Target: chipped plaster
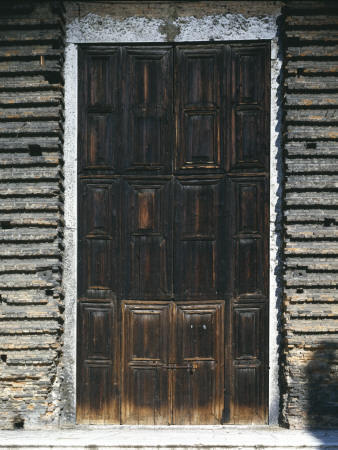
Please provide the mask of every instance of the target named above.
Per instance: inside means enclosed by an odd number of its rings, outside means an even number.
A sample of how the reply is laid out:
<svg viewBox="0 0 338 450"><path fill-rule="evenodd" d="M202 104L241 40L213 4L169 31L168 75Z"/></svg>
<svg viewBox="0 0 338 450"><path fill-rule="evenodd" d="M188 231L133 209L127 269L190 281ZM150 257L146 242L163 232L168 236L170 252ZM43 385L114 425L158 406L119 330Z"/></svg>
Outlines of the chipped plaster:
<svg viewBox="0 0 338 450"><path fill-rule="evenodd" d="M162 42L201 41L220 40L224 41L241 40L273 39L276 35L276 22L279 15L255 17L246 17L242 14L228 14L224 15L216 14L205 16L199 19L192 15L178 18L174 20L170 19L148 18L135 16L122 19L117 19L108 15L104 16L95 13L89 13L86 17L73 19L67 26L67 42L78 43L87 43L140 42Z"/></svg>

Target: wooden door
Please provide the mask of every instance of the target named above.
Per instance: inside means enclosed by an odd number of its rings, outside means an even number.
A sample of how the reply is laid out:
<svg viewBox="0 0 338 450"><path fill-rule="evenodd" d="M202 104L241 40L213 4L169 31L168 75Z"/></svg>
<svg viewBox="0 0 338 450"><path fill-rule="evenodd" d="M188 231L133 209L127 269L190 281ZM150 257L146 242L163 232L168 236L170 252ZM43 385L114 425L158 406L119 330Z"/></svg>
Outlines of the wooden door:
<svg viewBox="0 0 338 450"><path fill-rule="evenodd" d="M224 321L222 301L206 302L162 302L124 301L122 305L122 374L122 423L129 424L199 424L203 423L216 424L221 422L223 409L224 359L223 344L224 338L223 325Z"/></svg>
<svg viewBox="0 0 338 450"><path fill-rule="evenodd" d="M178 424L267 423L268 331L268 229L269 106L269 48L267 44L219 44L131 46L82 46L79 51L79 148L78 325L77 420L82 423Z"/></svg>

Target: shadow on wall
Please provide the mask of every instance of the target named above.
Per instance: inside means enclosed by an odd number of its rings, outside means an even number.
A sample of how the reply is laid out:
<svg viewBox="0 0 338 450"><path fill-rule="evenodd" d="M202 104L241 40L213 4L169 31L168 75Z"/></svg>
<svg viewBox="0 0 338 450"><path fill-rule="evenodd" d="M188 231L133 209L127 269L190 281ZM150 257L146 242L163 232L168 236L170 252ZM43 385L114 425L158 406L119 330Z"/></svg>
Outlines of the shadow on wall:
<svg viewBox="0 0 338 450"><path fill-rule="evenodd" d="M313 356L309 361L306 367L308 388L308 426L314 429L323 428L338 428L338 341L324 341L318 349L314 351Z"/></svg>

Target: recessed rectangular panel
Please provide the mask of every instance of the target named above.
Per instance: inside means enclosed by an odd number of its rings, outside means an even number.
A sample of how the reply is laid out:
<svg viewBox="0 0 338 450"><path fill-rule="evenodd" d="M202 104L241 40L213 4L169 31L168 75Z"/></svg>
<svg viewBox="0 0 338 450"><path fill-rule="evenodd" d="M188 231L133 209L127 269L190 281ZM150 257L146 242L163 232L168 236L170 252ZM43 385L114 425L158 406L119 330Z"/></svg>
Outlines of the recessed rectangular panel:
<svg viewBox="0 0 338 450"><path fill-rule="evenodd" d="M84 271L84 275L83 282L87 285L87 289L93 290L98 289L96 290L112 289L112 269L111 265L112 249L112 240L92 238L94 239L86 239L84 247L84 256L85 260L81 261Z"/></svg>
<svg viewBox="0 0 338 450"><path fill-rule="evenodd" d="M112 79L109 64L110 66L110 60L108 56L91 56L88 63L88 106L103 106L110 105L112 99L110 93L113 87L116 86L116 80Z"/></svg>
<svg viewBox="0 0 338 450"><path fill-rule="evenodd" d="M80 65L79 70L80 81L79 86L79 104L83 103L86 108L98 109L103 108L115 108L117 101L116 95L119 84L118 64L119 52L117 47L111 47L109 50L105 49L100 53L99 51L90 49L80 49L79 54L79 61ZM84 67L80 66L84 63Z"/></svg>
<svg viewBox="0 0 338 450"><path fill-rule="evenodd" d="M266 423L264 411L264 407L262 408L260 396L262 387L260 385L261 381L260 373L261 369L259 365L234 365L234 404L233 415L235 424L256 423Z"/></svg>
<svg viewBox="0 0 338 450"><path fill-rule="evenodd" d="M259 76L257 76L258 62L257 53L256 55L252 54L253 55L240 55L239 76L241 81L243 82L239 83L239 97L240 101L245 102L260 102L260 91Z"/></svg>
<svg viewBox="0 0 338 450"><path fill-rule="evenodd" d="M223 335L224 301L217 301L189 302L176 302L177 311L176 330L177 341L184 345L178 345L176 356L178 364L182 364L189 361L213 361L217 362L221 359L222 361Z"/></svg>
<svg viewBox="0 0 338 450"><path fill-rule="evenodd" d="M222 334L222 326L221 319L223 312L223 302L202 302L198 303L186 302L188 303L179 302L177 305L177 326L178 340L185 344L178 349L178 361L182 363L189 360L218 360L217 353L219 349L216 337Z"/></svg>
<svg viewBox="0 0 338 450"><path fill-rule="evenodd" d="M161 103L160 95L162 94L161 90L163 81L160 75L162 75L162 59L167 55L163 54L153 54L146 51L142 54L140 52L136 53L132 51L128 52L130 66L132 73L131 77L132 83L131 87L132 101L133 105L150 106L155 106Z"/></svg>
<svg viewBox="0 0 338 450"><path fill-rule="evenodd" d="M221 413L223 404L222 392L216 384L220 382L216 373L216 370L212 362L205 362L199 364L198 368L193 371L190 369L179 369L174 372L174 399L173 422L176 425L217 425L221 424L222 417Z"/></svg>
<svg viewBox="0 0 338 450"><path fill-rule="evenodd" d="M259 314L260 310L256 308L257 309L236 309L234 313L235 315L235 320L234 324L236 340L236 359L254 359L258 358L259 343L258 338L259 334Z"/></svg>
<svg viewBox="0 0 338 450"><path fill-rule="evenodd" d="M153 307L150 305L143 308L139 306L135 308L128 305L129 323L128 333L130 333L130 338L129 336L131 346L130 351L130 360L150 360L165 361L167 358L167 350L163 336L164 329L168 326L168 308L166 304L164 307Z"/></svg>
<svg viewBox="0 0 338 450"><path fill-rule="evenodd" d="M258 55L243 55L241 58L241 70L242 88L240 92L240 97L243 102L256 102L260 101L260 92L261 86L259 82L264 80L259 80L261 73L257 74L258 67L260 58L257 58Z"/></svg>
<svg viewBox="0 0 338 450"><path fill-rule="evenodd" d="M262 116L260 111L252 110L242 110L237 112L236 117L236 148L237 162L256 163L264 161L265 151L263 144L261 130Z"/></svg>
<svg viewBox="0 0 338 450"><path fill-rule="evenodd" d="M124 425L170 425L170 408L168 395L169 389L169 376L168 371L151 367L133 367L129 368L125 375L124 382L124 389L121 414L122 415L121 422Z"/></svg>
<svg viewBox="0 0 338 450"><path fill-rule="evenodd" d="M255 294L262 295L263 291L262 254L262 241L258 238L238 238L235 243L236 261L235 265L236 280L235 282L237 296Z"/></svg>
<svg viewBox="0 0 338 450"><path fill-rule="evenodd" d="M95 424L102 423L111 423L112 414L112 378L113 380L112 371L112 364L90 364L85 364L84 374L86 382L86 402L87 418L86 422Z"/></svg>
<svg viewBox="0 0 338 450"><path fill-rule="evenodd" d="M177 50L179 59L181 63L180 70L181 83L184 79L184 89L182 89L182 99L183 107L200 106L214 106L218 105L220 101L219 94L219 75L221 63L220 62L221 46L215 47L211 48L189 48L179 47Z"/></svg>
<svg viewBox="0 0 338 450"><path fill-rule="evenodd" d="M182 289L186 297L203 297L206 295L216 295L216 243L213 241L191 240L186 240L181 242L182 260L181 258L180 269L182 276Z"/></svg>
<svg viewBox="0 0 338 450"><path fill-rule="evenodd" d="M138 209L137 216L137 230L150 230L155 231L156 227L155 222L155 194L154 189L140 189L137 196L137 205Z"/></svg>
<svg viewBox="0 0 338 450"><path fill-rule="evenodd" d="M189 105L201 105L217 103L218 100L217 95L217 61L215 57L210 55L195 55L193 57L186 55L187 61L186 60L187 68L187 91L186 100Z"/></svg>
<svg viewBox="0 0 338 450"><path fill-rule="evenodd" d="M234 85L234 89L236 89L237 96L239 103L262 103L264 100L264 91L266 88L266 81L265 77L267 60L266 62L266 47L256 48L248 48L236 48L235 53L235 57L233 61Z"/></svg>
<svg viewBox="0 0 338 450"><path fill-rule="evenodd" d="M123 302L123 328L125 332L123 336L124 359L127 364L136 361L159 361L166 362L168 359L168 336L167 334L169 322L169 302L158 302L154 303L148 302Z"/></svg>
<svg viewBox="0 0 338 450"><path fill-rule="evenodd" d="M82 227L84 236L101 236L110 237L116 234L116 208L117 210L116 188L115 183L105 184L92 183L84 181L82 184L81 196L86 200L81 204L84 216L87 219L83 222Z"/></svg>
<svg viewBox="0 0 338 450"><path fill-rule="evenodd" d="M146 114L134 113L132 118L130 131L133 144L133 163L141 167L146 164L150 164L161 165L161 154L160 154L163 144L161 140L161 117L156 116L153 114Z"/></svg>
<svg viewBox="0 0 338 450"><path fill-rule="evenodd" d="M213 348L213 325L211 312L207 313L201 313L189 314L188 325L184 327L183 338L183 342L187 343L184 349L183 359L206 358L212 358Z"/></svg>
<svg viewBox="0 0 338 450"><path fill-rule="evenodd" d="M167 280L167 250L166 252L167 243L164 238L157 236L141 236L136 239L137 242L134 248L135 253L134 258L139 260L140 284L139 290L140 298L150 298L158 296L162 296L162 294L169 294L169 290Z"/></svg>
<svg viewBox="0 0 338 450"><path fill-rule="evenodd" d="M217 219L218 205L220 200L217 185L207 184L183 184L180 186L181 190L177 196L181 205L180 210L182 218L182 229L180 230L182 238L195 237L209 237L215 238L217 231Z"/></svg>
<svg viewBox="0 0 338 450"><path fill-rule="evenodd" d="M216 145L217 139L215 125L215 114L209 113L201 113L199 114L188 114L186 119L187 123L187 139L186 143L187 147L187 163L200 162L211 162L218 163L217 147Z"/></svg>
<svg viewBox="0 0 338 450"><path fill-rule="evenodd" d="M177 145L177 169L188 170L196 169L205 171L209 169L220 169L221 159L221 133L219 119L220 121L220 115L218 111L194 111L186 111L182 113L180 121L180 140Z"/></svg>
<svg viewBox="0 0 338 450"><path fill-rule="evenodd" d="M82 298L95 298L100 299L111 297L112 292L115 291L115 277L116 273L115 268L119 258L117 245L118 223L117 217L118 203L118 196L116 188L116 182L112 181L108 183L101 183L96 180L81 180L79 184L79 209L81 213L82 219L79 224L78 239L79 244L78 259L79 273L81 274L78 279L79 295Z"/></svg>
<svg viewBox="0 0 338 450"><path fill-rule="evenodd" d="M261 215L258 207L261 203L258 194L258 188L257 184L239 184L239 182L237 186L238 198L238 217L237 232L242 233L255 232L259 232L260 229L259 218Z"/></svg>
<svg viewBox="0 0 338 450"><path fill-rule="evenodd" d="M90 191L88 200L89 202L89 215L87 223L88 227L87 233L90 234L111 235L111 229L110 222L112 218L111 212L112 206L111 190L111 186L104 186L92 185L88 187Z"/></svg>
<svg viewBox="0 0 338 450"><path fill-rule="evenodd" d="M118 69L119 52L116 47L109 49L102 49L102 54L92 49L79 49L79 89L78 96L79 106L78 110L79 122L79 136L78 145L79 169L89 171L102 170L107 171L116 170L117 156L116 140L117 134L116 130L117 126L116 121L119 116L117 112L118 95L117 94L120 83Z"/></svg>
<svg viewBox="0 0 338 450"><path fill-rule="evenodd" d="M92 112L94 113L88 113L86 117L84 148L80 150L84 151L83 163L83 167L88 169L99 168L113 168L116 152L115 138L116 136L116 118L115 113Z"/></svg>
<svg viewBox="0 0 338 450"><path fill-rule="evenodd" d="M112 327L111 321L110 312L97 310L95 311L89 311L90 318L89 331L89 338L90 342L89 351L89 358L95 358L110 359L110 351L109 353L111 342L110 343Z"/></svg>
<svg viewBox="0 0 338 450"><path fill-rule="evenodd" d="M132 334L132 359L143 359L160 360L162 359L161 336L161 328L162 322L160 312L154 312L150 313L148 309L147 311L132 312L132 328L127 331Z"/></svg>
<svg viewBox="0 0 338 450"><path fill-rule="evenodd" d="M87 361L89 359L110 360L112 359L111 351L112 339L112 309L110 305L102 304L83 304L81 310L82 336L86 336L86 339L81 343L84 350L84 357Z"/></svg>
<svg viewBox="0 0 338 450"><path fill-rule="evenodd" d="M81 423L112 423L116 416L115 401L113 397L112 387L113 383L113 351L112 347L113 337L113 305L110 303L102 303L95 300L95 302L79 302L78 306L78 340L77 383L77 421Z"/></svg>
<svg viewBox="0 0 338 450"><path fill-rule="evenodd" d="M154 232L161 233L163 226L162 224L164 211L162 211L164 198L162 198L165 193L165 189L163 185L153 186L141 185L132 186L132 206L133 218L132 229L134 233L148 232L149 233Z"/></svg>

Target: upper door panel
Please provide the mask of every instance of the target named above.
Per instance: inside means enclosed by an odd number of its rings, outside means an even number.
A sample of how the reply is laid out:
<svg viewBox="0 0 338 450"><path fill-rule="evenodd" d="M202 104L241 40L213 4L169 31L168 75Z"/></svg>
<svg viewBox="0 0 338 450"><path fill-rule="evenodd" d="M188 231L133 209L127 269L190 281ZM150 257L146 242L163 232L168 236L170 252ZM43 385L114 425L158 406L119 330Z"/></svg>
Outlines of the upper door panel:
<svg viewBox="0 0 338 450"><path fill-rule="evenodd" d="M172 73L173 69L172 47L126 47L123 57L124 71L124 76L122 80L122 102L123 138L121 147L123 160L123 172L135 174L146 171L152 173L171 173L171 165L172 141L167 137L171 135L172 121L173 87Z"/></svg>
<svg viewBox="0 0 338 450"><path fill-rule="evenodd" d="M270 82L267 67L267 53L268 49L266 45L258 45L253 47L232 47L231 69L232 73L231 89L230 124L229 132L230 139L227 169L234 171L243 171L264 172L269 170L269 104L270 98L268 94Z"/></svg>
<svg viewBox="0 0 338 450"><path fill-rule="evenodd" d="M175 108L177 115L175 170L182 173L191 173L192 171L205 172L210 170L219 171L223 168L224 152L224 141L225 129L224 125L225 107L225 57L226 47L222 45L208 46L180 46L176 48L177 65L176 70L176 85L177 91Z"/></svg>
<svg viewBox="0 0 338 450"><path fill-rule="evenodd" d="M78 143L81 158L79 158L79 170L83 173L97 173L106 174L117 173L118 147L117 133L118 125L118 98L117 94L120 82L120 78L118 66L121 50L113 47L108 52L93 50L79 50L79 64L81 68L79 75L79 121L81 128Z"/></svg>

